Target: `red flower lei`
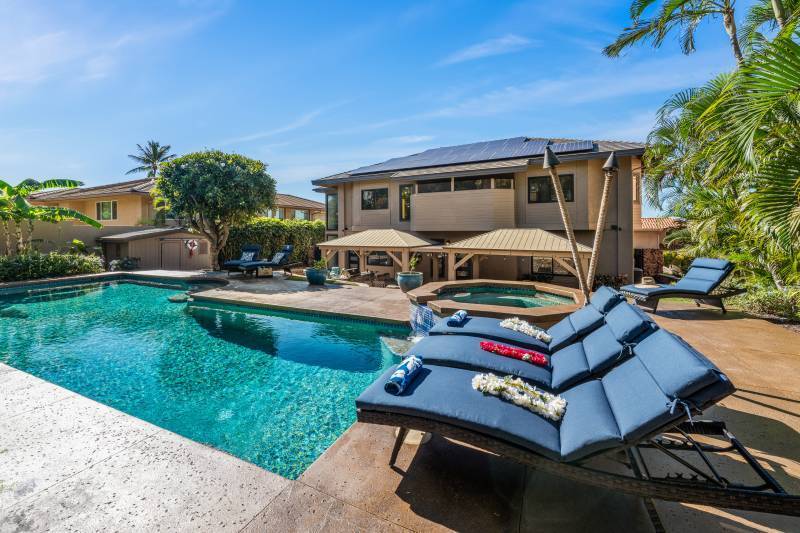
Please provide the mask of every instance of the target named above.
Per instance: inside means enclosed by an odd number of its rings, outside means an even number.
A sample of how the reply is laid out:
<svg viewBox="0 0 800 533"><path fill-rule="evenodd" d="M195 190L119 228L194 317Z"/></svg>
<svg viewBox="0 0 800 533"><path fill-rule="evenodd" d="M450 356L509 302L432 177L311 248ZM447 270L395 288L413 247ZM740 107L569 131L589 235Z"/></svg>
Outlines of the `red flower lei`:
<svg viewBox="0 0 800 533"><path fill-rule="evenodd" d="M517 348L511 346L485 341L481 341L480 346L483 350L503 356L517 359L539 366L547 366L547 360L544 354L534 351Z"/></svg>

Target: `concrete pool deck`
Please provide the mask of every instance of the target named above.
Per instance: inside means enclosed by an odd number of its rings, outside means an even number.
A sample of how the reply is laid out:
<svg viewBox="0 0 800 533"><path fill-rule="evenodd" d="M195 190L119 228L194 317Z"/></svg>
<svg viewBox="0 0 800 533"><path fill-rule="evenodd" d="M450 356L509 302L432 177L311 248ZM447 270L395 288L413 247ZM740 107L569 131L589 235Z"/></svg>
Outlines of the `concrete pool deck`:
<svg viewBox="0 0 800 533"><path fill-rule="evenodd" d="M422 446L403 445L395 470L387 465L394 436L392 428L355 424L294 482L216 450L189 440L0 363L0 532L65 530L346 531L586 531L654 531L648 509L642 500L552 477L464 445L437 437ZM800 493L800 335L781 326L733 312L725 315L687 303L665 301L655 320L681 336L716 362L740 390L706 414L720 417L789 492ZM701 530L770 531L800 530L800 519L655 501L653 506L667 531ZM312 291L302 282L290 282L292 298L302 299L309 308L327 306L328 311L365 304L346 301L362 292ZM278 278L222 289L271 298L282 293L259 286L280 287ZM407 320L407 304L385 306L383 313L388 319ZM400 291L375 288L367 293L397 304ZM736 470L741 466L729 460L723 466Z"/></svg>

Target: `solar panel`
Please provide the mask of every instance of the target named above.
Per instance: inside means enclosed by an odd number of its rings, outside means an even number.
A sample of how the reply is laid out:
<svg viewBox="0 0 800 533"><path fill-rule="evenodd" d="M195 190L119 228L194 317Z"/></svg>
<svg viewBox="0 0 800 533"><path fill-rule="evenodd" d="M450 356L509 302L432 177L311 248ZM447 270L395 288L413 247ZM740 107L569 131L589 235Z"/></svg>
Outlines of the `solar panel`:
<svg viewBox="0 0 800 533"><path fill-rule="evenodd" d="M462 145L431 149L420 153L391 159L385 162L359 168L350 172L351 175L366 174L416 168L420 168L505 159L541 156L550 140L537 138L517 137L513 138L481 142ZM573 141L551 144L551 149L557 153L588 151L593 149L593 141Z"/></svg>

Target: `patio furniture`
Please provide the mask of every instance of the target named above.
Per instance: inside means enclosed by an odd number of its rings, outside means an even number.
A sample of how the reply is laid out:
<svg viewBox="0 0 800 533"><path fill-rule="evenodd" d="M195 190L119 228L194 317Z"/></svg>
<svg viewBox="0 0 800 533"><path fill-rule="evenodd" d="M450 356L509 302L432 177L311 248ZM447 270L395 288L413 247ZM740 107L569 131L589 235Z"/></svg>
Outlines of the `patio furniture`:
<svg viewBox="0 0 800 533"><path fill-rule="evenodd" d="M241 254L239 259L224 261L222 268L228 272L228 276L233 271L238 271L241 264L260 260L261 246L257 244L247 244L241 248Z"/></svg>
<svg viewBox="0 0 800 533"><path fill-rule="evenodd" d="M646 343L663 342L662 336L671 335L663 330L659 330L657 325L639 309L626 303L621 303L613 308L605 317L605 323L581 340L572 343L547 356L548 365L544 367L516 359L497 355L483 350L479 344L490 339L465 335L438 335L424 338L412 346L403 356L416 355L422 358L426 364L451 367L466 368L520 377L546 390L557 392L592 377L597 377L615 365L632 356L634 346Z"/></svg>
<svg viewBox="0 0 800 533"><path fill-rule="evenodd" d="M700 410L711 406L734 392L734 386L714 364L676 336L666 332L651 336L633 348L633 356L612 369L601 378L584 381L558 393L567 403L564 416L558 423L492 395L484 395L471 387L477 370L425 364L418 377L402 394L395 396L384 392L384 384L395 368L390 368L355 400L359 422L401 427L388 462L393 466L409 429L434 433L568 479L637 496L736 509L800 516L800 496L788 495L779 484L726 428L723 422L693 420ZM710 455L736 453L760 480L756 483L732 481L710 460ZM611 456L617 464L620 452L627 455L628 475L603 469L604 462L591 463L595 456ZM650 469L642 452L646 450L670 461L665 474ZM724 445L696 442L694 435L712 436L725 441ZM697 460L688 460L686 454L696 454Z"/></svg>
<svg viewBox="0 0 800 533"><path fill-rule="evenodd" d="M245 274L249 273L258 276L258 268L282 269L286 272L291 272L291 268L299 264L290 262L291 255L293 251L293 245L284 245L280 251L274 254L271 260L267 261L259 260L260 261L243 262L238 265L238 269Z"/></svg>
<svg viewBox="0 0 800 533"><path fill-rule="evenodd" d="M625 295L634 299L637 304L649 309L655 314L660 299L668 297L689 298L693 299L698 306L702 303L718 307L725 314L724 299L746 292L746 289L736 288L717 290L720 285L734 270L734 264L726 259L696 258L691 264L686 274L673 285L661 284L649 287L630 285L623 286L620 290Z"/></svg>
<svg viewBox="0 0 800 533"><path fill-rule="evenodd" d="M446 320L442 320L430 329L429 335L447 335L452 334L477 336L501 342L510 342L519 346L552 353L564 347L601 326L605 315L618 304L624 301L624 297L620 293L609 287L601 286L591 297L588 304L567 316L546 331L552 338L550 343L546 343L523 333L499 326L503 319L498 319L483 317L469 317L459 326L448 326Z"/></svg>

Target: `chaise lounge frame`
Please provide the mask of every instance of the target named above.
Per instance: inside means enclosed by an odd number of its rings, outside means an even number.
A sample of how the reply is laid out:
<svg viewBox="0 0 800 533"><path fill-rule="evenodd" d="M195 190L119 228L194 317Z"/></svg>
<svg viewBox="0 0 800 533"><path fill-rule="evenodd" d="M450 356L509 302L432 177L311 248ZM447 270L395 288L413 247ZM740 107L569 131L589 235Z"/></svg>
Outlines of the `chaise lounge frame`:
<svg viewBox="0 0 800 533"><path fill-rule="evenodd" d="M551 460L501 439L446 423L416 416L361 409L357 409L357 418L359 422L400 427L389 462L393 467L409 429L435 434L474 446L525 465L575 481L646 498L715 506L726 508L794 516L800 516L800 496L788 494L728 430L722 422L708 421L685 422L664 428L626 450L632 475L628 476L587 467L577 463L564 463ZM760 485L748 485L732 482L721 476L708 459L708 454L734 452L740 455L762 481ZM664 477L652 476L641 452L642 448L658 450L692 472L688 478L680 474ZM724 438L729 444L723 447L699 443L691 435L706 435ZM674 451L695 451L707 469L700 469L677 455ZM680 435L676 438L663 436L664 432Z"/></svg>
<svg viewBox="0 0 800 533"><path fill-rule="evenodd" d="M648 296L620 289L625 296L633 299L636 304L647 309L652 313L656 313L659 302L661 298L683 298L692 299L698 307L702 304L709 305L720 309L724 315L728 312L722 300L748 292L743 288L727 288L713 291L705 295L699 295L696 293L677 291Z"/></svg>

